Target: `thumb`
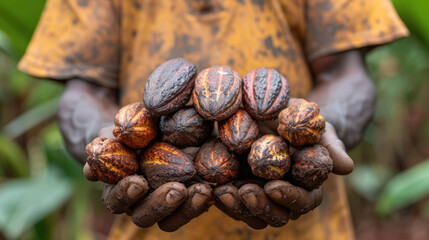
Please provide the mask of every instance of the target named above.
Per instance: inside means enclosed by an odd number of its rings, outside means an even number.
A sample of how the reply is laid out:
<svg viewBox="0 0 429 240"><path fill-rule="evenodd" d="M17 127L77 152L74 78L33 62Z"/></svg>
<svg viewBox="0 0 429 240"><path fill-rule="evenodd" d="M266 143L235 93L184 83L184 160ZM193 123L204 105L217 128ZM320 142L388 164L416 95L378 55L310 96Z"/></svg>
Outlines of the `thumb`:
<svg viewBox="0 0 429 240"><path fill-rule="evenodd" d="M322 135L319 143L327 149L333 161L333 173L340 175L347 175L351 173L354 169L354 165L353 161L347 153L344 144L338 137L335 129L333 125L326 121L326 130Z"/></svg>

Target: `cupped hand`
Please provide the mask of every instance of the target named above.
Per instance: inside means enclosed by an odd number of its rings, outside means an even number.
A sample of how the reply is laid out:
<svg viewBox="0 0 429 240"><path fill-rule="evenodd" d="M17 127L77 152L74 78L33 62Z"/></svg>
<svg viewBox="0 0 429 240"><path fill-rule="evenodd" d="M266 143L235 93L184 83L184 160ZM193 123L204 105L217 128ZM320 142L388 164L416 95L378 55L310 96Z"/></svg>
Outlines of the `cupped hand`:
<svg viewBox="0 0 429 240"><path fill-rule="evenodd" d="M188 187L181 183L177 182L170 182L162 185L154 190L150 188L146 179L140 175L132 175L124 178L116 184L110 184L104 183L102 195L102 201L106 207L111 213L116 214L127 213L135 224L140 227L145 228L149 227L157 223L162 230L169 232L176 230L204 212L212 205L212 188L207 184L197 179ZM82 170L86 178L91 181L97 181L97 179L88 166L87 162ZM106 127L100 131L99 136L114 138L111 134L113 127ZM184 149L189 154L193 154L197 151L193 149Z"/></svg>
<svg viewBox="0 0 429 240"><path fill-rule="evenodd" d="M273 180L264 184L260 183L258 184L242 181L238 184L230 184L219 186L214 190L215 204L218 208L234 219L243 221L253 228L258 229L264 228L268 225L275 227L284 226L291 219L296 219L303 214L306 214L320 205L323 199L323 192L322 187L311 191L294 185L289 182L281 180ZM347 153L343 142L338 138L334 126L326 121L326 127L319 143L327 149L333 161L333 174L346 175L352 172L354 167L354 163ZM259 123L259 128L262 135L269 134L277 134L278 120ZM291 156L297 149L290 147ZM290 102L295 101L292 98Z"/></svg>

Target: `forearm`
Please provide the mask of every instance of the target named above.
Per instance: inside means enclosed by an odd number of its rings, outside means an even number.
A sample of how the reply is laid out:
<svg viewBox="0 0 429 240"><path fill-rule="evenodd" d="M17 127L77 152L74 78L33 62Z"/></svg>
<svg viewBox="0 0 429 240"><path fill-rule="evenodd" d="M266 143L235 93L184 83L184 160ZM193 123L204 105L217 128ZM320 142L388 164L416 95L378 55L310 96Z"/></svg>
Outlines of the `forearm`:
<svg viewBox="0 0 429 240"><path fill-rule="evenodd" d="M371 119L374 111L376 96L376 90L366 71L362 57L358 51L351 51L313 62L312 65L316 75L316 87L308 94L308 99L317 103L320 105L322 114L336 129L338 135L349 150L361 140L364 130Z"/></svg>
<svg viewBox="0 0 429 240"><path fill-rule="evenodd" d="M58 106L57 115L60 130L61 130L67 149L73 157L84 165L86 159L85 152L85 147L92 139L96 137L102 128L113 124L115 114L119 108L116 99L116 93L111 89L95 85L78 79L67 81L66 87Z"/></svg>

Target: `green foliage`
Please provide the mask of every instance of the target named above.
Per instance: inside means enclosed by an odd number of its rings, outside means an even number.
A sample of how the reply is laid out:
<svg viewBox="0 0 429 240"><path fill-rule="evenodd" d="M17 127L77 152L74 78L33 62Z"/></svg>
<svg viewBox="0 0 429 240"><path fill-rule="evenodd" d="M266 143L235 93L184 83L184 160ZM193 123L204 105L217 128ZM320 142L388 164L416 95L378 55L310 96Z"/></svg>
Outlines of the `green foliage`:
<svg viewBox="0 0 429 240"><path fill-rule="evenodd" d="M380 191L389 178L393 175L391 171L387 168L381 165L371 164L361 164L356 166L354 170L352 175L350 175L349 179L351 184L358 193L369 201L375 201L377 198Z"/></svg>
<svg viewBox="0 0 429 240"><path fill-rule="evenodd" d="M37 24L39 17L44 5L45 0L2 0L0 3L0 29L9 36L12 41L10 41L14 47L13 51L17 53L12 57L17 57L21 56L24 52L30 40L30 38Z"/></svg>
<svg viewBox="0 0 429 240"><path fill-rule="evenodd" d="M13 141L9 138L5 136L0 134L0 157L1 161L0 162L2 170L8 169L13 171L13 174L19 177L24 177L28 176L28 168L27 159L25 153L20 146Z"/></svg>
<svg viewBox="0 0 429 240"><path fill-rule="evenodd" d="M392 0L399 14L410 30L424 41L426 46L429 48L429 23L427 20L427 15L429 12L429 1L425 0Z"/></svg>
<svg viewBox="0 0 429 240"><path fill-rule="evenodd" d="M427 160L403 172L398 174L388 182L386 186L378 199L376 207L376 211L379 215L383 216L392 212L393 211L412 204L416 202L429 194L429 158Z"/></svg>
<svg viewBox="0 0 429 240"><path fill-rule="evenodd" d="M0 227L5 235L11 239L15 239L21 235L25 230L32 226L47 215L62 205L70 195L72 190L71 182L61 174L57 168L52 167L48 167L33 178L11 180L5 183L0 186Z"/></svg>

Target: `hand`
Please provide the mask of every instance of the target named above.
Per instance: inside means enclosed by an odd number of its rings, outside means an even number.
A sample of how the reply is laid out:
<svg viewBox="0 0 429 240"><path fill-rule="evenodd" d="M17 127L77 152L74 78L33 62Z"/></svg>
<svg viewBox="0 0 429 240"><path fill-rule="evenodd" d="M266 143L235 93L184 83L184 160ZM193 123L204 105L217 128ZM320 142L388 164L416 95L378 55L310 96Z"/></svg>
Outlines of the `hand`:
<svg viewBox="0 0 429 240"><path fill-rule="evenodd" d="M289 219L296 219L301 215L309 212L321 204L323 197L323 192L321 187L312 191L296 186L286 181L276 180L267 182L264 186L262 183L257 184L245 182L240 184L229 184L217 187L214 191L216 206L232 218L243 221L253 228L258 229L264 228L268 225L275 227L285 226ZM328 150L333 161L333 173L343 175L351 173L354 166L352 159L347 154L343 143L337 136L335 129L332 124L326 122L326 129L321 138L319 144L323 145ZM263 135L268 134L277 134L276 129L278 125L278 121L260 123L260 130ZM297 150L291 147L290 152L291 156Z"/></svg>
<svg viewBox="0 0 429 240"><path fill-rule="evenodd" d="M166 183L148 194L150 189L148 183L144 177L140 175L133 175L124 178L116 184L104 184L102 196L102 200L107 209L111 212L115 214L127 213L135 224L140 227L145 228L149 227L157 223L162 230L169 232L176 230L204 212L211 206L212 189L209 185L198 180L194 183L187 187L181 183L177 182ZM97 181L97 179L92 173L88 164L85 164L83 171L86 178L91 181ZM113 126L101 129L99 136L114 138L112 134ZM195 154L195 149L192 148L183 150L189 154Z"/></svg>

